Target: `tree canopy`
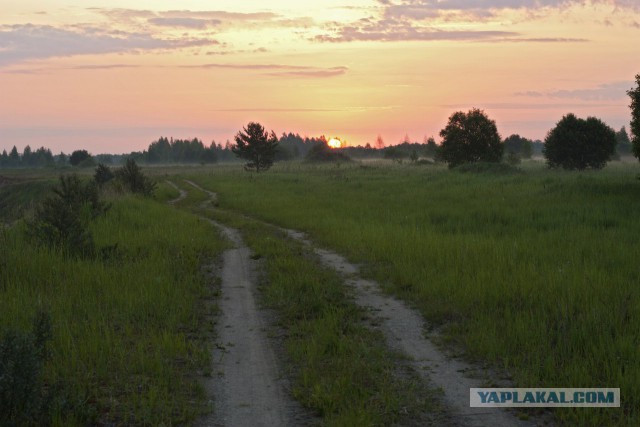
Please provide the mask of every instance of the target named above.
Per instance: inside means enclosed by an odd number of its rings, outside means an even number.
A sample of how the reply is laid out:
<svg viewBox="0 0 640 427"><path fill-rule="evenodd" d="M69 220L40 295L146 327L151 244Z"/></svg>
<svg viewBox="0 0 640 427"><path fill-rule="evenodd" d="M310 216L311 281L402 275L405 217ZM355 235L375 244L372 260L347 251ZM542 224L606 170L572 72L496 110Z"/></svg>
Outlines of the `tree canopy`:
<svg viewBox="0 0 640 427"><path fill-rule="evenodd" d="M632 114L631 131L633 135L632 141L634 156L640 160L640 74L635 76L636 82L636 88L629 90L627 93L631 99L630 109Z"/></svg>
<svg viewBox="0 0 640 427"><path fill-rule="evenodd" d="M504 151L508 154L514 154L518 155L523 158L531 158L533 151L533 146L532 141L517 134L514 134L504 139Z"/></svg>
<svg viewBox="0 0 640 427"><path fill-rule="evenodd" d="M549 166L553 168L560 167L567 169L601 169L615 152L616 140L615 131L599 119L590 116L586 120L578 118L573 114L566 114L547 135L543 152Z"/></svg>
<svg viewBox="0 0 640 427"><path fill-rule="evenodd" d="M91 156L88 152L87 150L75 150L77 151L73 151L69 159L70 164L73 166L77 166L81 164L83 162L91 158Z"/></svg>
<svg viewBox="0 0 640 427"><path fill-rule="evenodd" d="M491 162L500 162L503 151L503 146L494 121L489 119L487 115L481 109L472 109L466 113L459 111L450 116L447 126L441 130L440 135L443 139L440 149L439 157L448 164L450 168L466 163L471 163L480 161Z"/></svg>
<svg viewBox="0 0 640 427"><path fill-rule="evenodd" d="M239 157L248 161L245 166L245 170L254 170L257 172L268 170L273 164L278 145L278 140L274 132L268 133L263 126L255 122L251 122L245 127L235 136L236 146L232 148L233 152Z"/></svg>

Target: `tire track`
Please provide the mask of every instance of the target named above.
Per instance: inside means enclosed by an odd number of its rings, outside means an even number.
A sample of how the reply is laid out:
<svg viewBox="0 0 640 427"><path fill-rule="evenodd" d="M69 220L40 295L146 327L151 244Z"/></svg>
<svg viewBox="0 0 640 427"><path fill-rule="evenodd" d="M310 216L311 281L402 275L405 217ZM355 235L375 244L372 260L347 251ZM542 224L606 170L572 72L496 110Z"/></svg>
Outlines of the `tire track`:
<svg viewBox="0 0 640 427"><path fill-rule="evenodd" d="M517 426L535 426L541 424L534 420L521 420L512 413L500 408L469 408L470 388L484 386L481 379L468 377L463 373L478 372L477 368L458 360L453 359L442 352L425 336L425 323L422 317L417 311L410 308L403 302L383 293L378 283L361 278L358 266L349 262L342 256L334 252L319 248L310 241L304 233L295 230L285 229L266 223L283 231L291 238L301 242L312 248L323 264L342 275L346 284L354 289L356 302L360 306L369 308L380 321L380 328L384 335L388 346L403 353L409 357L410 363L426 381L442 390L444 402L454 415L454 423L463 426L475 427L488 426L504 427ZM214 193L203 189L193 182L187 181L192 186L207 193L215 204L218 196ZM551 425L550 421L546 418L542 424Z"/></svg>
<svg viewBox="0 0 640 427"><path fill-rule="evenodd" d="M213 376L204 384L208 394L214 397L214 412L196 425L205 426L279 426L300 425L305 415L299 404L290 397L286 390L286 380L280 375L276 355L271 341L266 334L269 324L256 302L256 289L257 281L255 261L251 260L251 253L237 230L207 219L214 226L233 244L233 248L225 250L222 255L221 284L221 296L218 301L219 313L216 326L217 342L212 355L214 366Z"/></svg>

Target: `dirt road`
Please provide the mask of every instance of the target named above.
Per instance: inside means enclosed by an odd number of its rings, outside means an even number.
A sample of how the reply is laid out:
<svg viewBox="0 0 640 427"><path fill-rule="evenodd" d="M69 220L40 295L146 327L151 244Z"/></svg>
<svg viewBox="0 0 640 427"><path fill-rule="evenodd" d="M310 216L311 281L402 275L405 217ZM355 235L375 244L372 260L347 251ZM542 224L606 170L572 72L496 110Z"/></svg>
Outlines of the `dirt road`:
<svg viewBox="0 0 640 427"><path fill-rule="evenodd" d="M225 403L219 409L224 425L288 425L292 418L287 416L286 400L277 385L273 356L263 334L255 332L262 328L259 317L252 319L256 314L251 282L252 273L248 250L243 244L238 232L218 224L228 238L236 245L236 249L225 252L223 278L223 313L220 331L220 342L233 344L225 350L224 381L218 382L215 392ZM444 402L455 418L449 421L456 425L476 427L485 426L536 426L538 422L521 420L512 413L498 408L469 408L469 388L482 386L482 379L468 377L469 372L479 373L478 369L446 355L425 336L425 324L422 317L403 302L382 293L377 283L360 277L359 268L337 253L318 248L301 232L284 229L288 236L311 246L323 264L343 275L346 284L354 288L356 303L370 310L378 320L389 347L406 355L417 372L429 383L442 390ZM268 419L244 418L245 412L263 412ZM196 188L207 192L215 202L215 194L187 181ZM255 369L254 373L247 375L248 369ZM251 358L256 351L259 357Z"/></svg>
<svg viewBox="0 0 640 427"><path fill-rule="evenodd" d="M294 230L284 230L289 236L314 248L322 263L343 275L347 284L355 289L356 304L370 308L375 316L380 320L380 327L385 337L388 346L408 356L415 370L421 374L424 379L442 390L445 403L454 415L456 424L475 427L488 426L535 426L537 422L521 420L511 413L498 408L469 408L469 398L470 388L482 386L482 380L469 377L463 373L478 372L474 367L446 355L433 344L425 335L425 323L421 316L403 302L381 292L380 287L376 282L359 277L359 268L337 253L317 248L306 238L305 234Z"/></svg>

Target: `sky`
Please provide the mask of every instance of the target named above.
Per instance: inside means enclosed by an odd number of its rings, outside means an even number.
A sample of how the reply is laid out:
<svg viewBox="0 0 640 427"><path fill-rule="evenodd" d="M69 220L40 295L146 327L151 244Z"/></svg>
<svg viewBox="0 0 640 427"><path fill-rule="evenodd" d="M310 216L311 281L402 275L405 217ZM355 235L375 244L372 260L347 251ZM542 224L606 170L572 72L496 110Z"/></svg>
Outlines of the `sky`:
<svg viewBox="0 0 640 427"><path fill-rule="evenodd" d="M280 136L283 132L342 138L350 145L373 143L379 134L388 146L401 142L407 134L413 142L438 135L452 113L480 107L496 123L502 138L515 133L539 140L567 113L598 117L616 129L630 124L629 99L625 91L634 87L634 76L640 73L640 0L274 0L266 1L180 0L2 0L0 7L0 150L47 147L55 153L86 149L93 154L138 152L160 137L199 138L206 144L229 140L250 121L257 121Z"/></svg>

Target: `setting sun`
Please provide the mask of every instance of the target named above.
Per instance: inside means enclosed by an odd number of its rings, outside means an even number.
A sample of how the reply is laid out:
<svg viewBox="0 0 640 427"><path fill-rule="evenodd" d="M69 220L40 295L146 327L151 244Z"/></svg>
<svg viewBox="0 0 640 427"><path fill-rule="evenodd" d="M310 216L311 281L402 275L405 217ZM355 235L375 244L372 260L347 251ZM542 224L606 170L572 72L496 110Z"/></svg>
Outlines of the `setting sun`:
<svg viewBox="0 0 640 427"><path fill-rule="evenodd" d="M337 138L331 138L327 143L327 145L331 148L341 148L342 146L342 141L341 141Z"/></svg>

